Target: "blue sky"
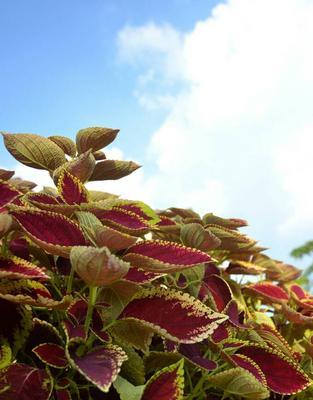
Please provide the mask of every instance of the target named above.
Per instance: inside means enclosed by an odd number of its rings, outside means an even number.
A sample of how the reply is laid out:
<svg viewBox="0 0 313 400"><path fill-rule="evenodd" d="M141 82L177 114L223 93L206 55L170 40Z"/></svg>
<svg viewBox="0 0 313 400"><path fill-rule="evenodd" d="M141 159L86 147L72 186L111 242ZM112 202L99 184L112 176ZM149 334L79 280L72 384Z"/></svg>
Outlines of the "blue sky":
<svg viewBox="0 0 313 400"><path fill-rule="evenodd" d="M208 16L215 2L207 1L170 0L163 3L147 1L70 0L66 1L57 0L1 0L0 5L0 44L1 48L0 83L1 94L0 105L1 129L14 132L34 132L46 135L54 133L72 136L79 128L92 125L101 125L119 127L122 132L117 142L121 148L126 149L137 158L141 158L150 136L159 124L163 113L156 110L148 113L143 111L133 95L135 74L134 70L118 61L116 44L118 32L126 25L140 25L150 21L161 23L167 22L182 30L190 30L198 19ZM1 159L10 162L1 142L0 149Z"/></svg>
<svg viewBox="0 0 313 400"><path fill-rule="evenodd" d="M100 125L120 128L121 132L109 155L138 161L144 168L120 182L104 183L101 188L107 191L111 190L129 198L139 198L158 208L173 206L193 207L201 213L214 212L222 216L247 218L251 225L247 232L270 248L269 254L280 259L291 261L288 255L292 248L312 238L313 212L312 159L313 133L312 105L313 101L313 4L311 0L230 0L224 1L194 0L144 1L66 0L1 0L0 5L0 110L1 130L13 132L31 132L46 135L63 134L71 137L82 127ZM34 178L34 171L17 165L0 143L0 167L17 168L17 173L26 179ZM41 185L51 184L47 177L36 171L36 177Z"/></svg>

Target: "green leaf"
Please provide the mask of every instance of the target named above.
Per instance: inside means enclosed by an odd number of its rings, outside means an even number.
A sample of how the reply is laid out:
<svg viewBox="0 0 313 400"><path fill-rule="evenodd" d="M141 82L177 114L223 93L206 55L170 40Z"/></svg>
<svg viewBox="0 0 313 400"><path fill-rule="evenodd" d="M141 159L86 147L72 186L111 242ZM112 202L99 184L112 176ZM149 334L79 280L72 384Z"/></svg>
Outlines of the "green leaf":
<svg viewBox="0 0 313 400"><path fill-rule="evenodd" d="M269 391L249 372L241 368L233 368L209 377L208 378L212 385L223 389L226 393L238 396L241 398L253 400L258 400L267 399L269 396Z"/></svg>
<svg viewBox="0 0 313 400"><path fill-rule="evenodd" d="M12 352L7 340L3 340L3 343L1 343L0 348L0 370L6 368L9 364L10 366L12 356Z"/></svg>
<svg viewBox="0 0 313 400"><path fill-rule="evenodd" d="M112 180L116 180L126 176L130 174L139 168L141 166L132 161L114 160L104 160L97 163L93 172L89 180L91 181Z"/></svg>
<svg viewBox="0 0 313 400"><path fill-rule="evenodd" d="M71 157L75 157L76 153L76 146L75 144L70 138L61 136L51 136L47 138L49 139L59 146L64 152L66 154L70 156Z"/></svg>
<svg viewBox="0 0 313 400"><path fill-rule="evenodd" d="M121 374L130 382L135 385L143 385L145 382L145 368L144 363L142 358L133 348L121 346L126 354L128 358L123 364L121 370Z"/></svg>
<svg viewBox="0 0 313 400"><path fill-rule="evenodd" d="M76 142L78 153L80 154L89 150L90 148L94 152L101 149L106 146L110 144L116 137L119 131L118 129L114 129L102 127L90 127L83 129L79 130L76 136Z"/></svg>
<svg viewBox="0 0 313 400"><path fill-rule="evenodd" d="M44 169L52 171L59 167L66 162L64 151L56 144L47 138L34 134L16 134L2 133L4 139L4 143L7 149L13 157L22 163L28 166L39 169Z"/></svg>
<svg viewBox="0 0 313 400"><path fill-rule="evenodd" d="M116 390L119 394L121 400L140 400L145 387L144 385L136 386L135 386L120 376L119 375L113 384L113 385Z"/></svg>

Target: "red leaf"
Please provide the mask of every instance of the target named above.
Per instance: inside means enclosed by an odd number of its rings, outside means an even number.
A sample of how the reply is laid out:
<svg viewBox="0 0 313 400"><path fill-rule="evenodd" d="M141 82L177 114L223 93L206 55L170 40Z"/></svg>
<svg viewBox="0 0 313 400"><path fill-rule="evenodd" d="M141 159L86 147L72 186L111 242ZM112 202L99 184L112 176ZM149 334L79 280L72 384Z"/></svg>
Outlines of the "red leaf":
<svg viewBox="0 0 313 400"><path fill-rule="evenodd" d="M39 359L42 361L46 364L55 368L64 368L68 365L68 361L65 354L64 348L58 345L51 343L42 343L31 350L39 357Z"/></svg>
<svg viewBox="0 0 313 400"><path fill-rule="evenodd" d="M58 190L62 198L67 204L72 205L76 204L87 203L88 199L87 190L79 179L64 169L61 174L58 181Z"/></svg>
<svg viewBox="0 0 313 400"><path fill-rule="evenodd" d="M28 366L24 364L11 364L8 369L0 371L0 400L49 400L52 389L52 383L50 378L46 371Z"/></svg>
<svg viewBox="0 0 313 400"><path fill-rule="evenodd" d="M0 208L11 202L13 200L18 196L22 194L21 193L7 182L4 181L0 179Z"/></svg>
<svg viewBox="0 0 313 400"><path fill-rule="evenodd" d="M275 393L284 394L294 394L304 390L310 385L310 380L301 369L294 361L283 355L283 354L268 347L264 347L259 345L249 345L241 348L237 351L237 354L241 354L250 358L258 365L264 374L269 388Z"/></svg>
<svg viewBox="0 0 313 400"><path fill-rule="evenodd" d="M21 207L12 207L11 213L28 236L38 245L49 253L67 257L69 254L72 246L85 245L86 243L83 233L78 225L66 217L60 214L44 211L40 211L33 209L29 209Z"/></svg>
<svg viewBox="0 0 313 400"><path fill-rule="evenodd" d="M260 297L265 301L271 303L286 303L289 299L288 293L285 291L280 287L270 282L261 282L259 283L258 283L247 286L245 290L251 295L253 296Z"/></svg>
<svg viewBox="0 0 313 400"><path fill-rule="evenodd" d="M36 265L26 261L18 257L4 258L0 256L0 278L15 279L36 279L45 280L49 279L49 276L45 274L45 273L41 268Z"/></svg>
<svg viewBox="0 0 313 400"><path fill-rule="evenodd" d="M191 248L172 242L155 240L140 242L129 248L123 258L125 260L130 262L132 266L144 269L151 272L157 272L161 273L166 272L172 272L177 271L204 263L210 262L211 258L205 253L195 249Z"/></svg>
<svg viewBox="0 0 313 400"><path fill-rule="evenodd" d="M85 378L96 386L103 392L107 392L119 373L121 365L127 358L126 354L120 347L113 345L108 345L104 347L96 347L88 353L82 356L76 355L74 351L69 350L68 356L73 367L79 371Z"/></svg>
<svg viewBox="0 0 313 400"><path fill-rule="evenodd" d="M63 200L59 197L57 197L43 193L29 193L22 198L32 205L42 210L50 211L59 213L67 216L71 216L75 211L79 209L79 207L77 204L73 205L69 205L63 202Z"/></svg>
<svg viewBox="0 0 313 400"><path fill-rule="evenodd" d="M183 362L179 360L179 362L163 369L155 373L152 377L147 383L141 399L142 400L183 400L184 384L184 377Z"/></svg>
<svg viewBox="0 0 313 400"><path fill-rule="evenodd" d="M183 343L193 343L201 341L213 333L220 323L227 319L227 316L215 312L206 306L200 301L193 298L186 293L177 292L177 291L160 288L145 289L135 295L132 301L128 304L120 315L119 319L131 319L139 321L144 325L151 328L165 338Z"/></svg>

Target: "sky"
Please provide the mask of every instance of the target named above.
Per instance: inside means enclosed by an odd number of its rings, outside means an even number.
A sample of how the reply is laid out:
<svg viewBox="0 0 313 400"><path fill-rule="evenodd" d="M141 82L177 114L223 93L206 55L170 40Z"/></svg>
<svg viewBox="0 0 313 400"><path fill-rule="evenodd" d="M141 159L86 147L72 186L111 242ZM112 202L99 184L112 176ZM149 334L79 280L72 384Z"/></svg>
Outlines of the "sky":
<svg viewBox="0 0 313 400"><path fill-rule="evenodd" d="M141 199L156 208L191 207L200 213L213 212L221 216L246 218L250 225L245 231L269 249L268 255L292 263L289 254L291 249L312 238L313 214L312 156L313 138L313 0L170 0L158 2L139 0L44 0L0 0L0 130L12 132L31 132L46 136L59 134L71 137L81 128L91 126L105 126L122 129L119 136L107 153L108 157L132 159L144 167L122 181L101 183L101 189L121 194L124 198ZM17 164L0 144L0 167L15 169L18 175L45 185L52 185L47 174ZM299 266L304 266L309 260L304 260Z"/></svg>

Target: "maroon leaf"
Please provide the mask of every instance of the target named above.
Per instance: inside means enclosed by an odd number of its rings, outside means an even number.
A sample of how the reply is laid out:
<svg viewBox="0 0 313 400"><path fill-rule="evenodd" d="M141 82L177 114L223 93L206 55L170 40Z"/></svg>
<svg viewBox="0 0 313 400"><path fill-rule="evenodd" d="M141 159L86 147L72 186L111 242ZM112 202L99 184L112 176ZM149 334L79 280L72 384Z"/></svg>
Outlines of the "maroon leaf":
<svg viewBox="0 0 313 400"><path fill-rule="evenodd" d="M205 338L212 334L219 324L226 320L227 316L216 313L201 302L185 293L159 288L145 289L135 295L133 299L124 309L119 318L120 319L130 319L139 321L144 325L149 327L164 337L171 340L183 343L193 343L201 341Z"/></svg>
<svg viewBox="0 0 313 400"><path fill-rule="evenodd" d="M49 253L67 257L69 254L72 246L77 246L86 244L86 241L82 232L78 225L66 217L56 213L25 208L23 207L12 207L11 213L28 236L38 245Z"/></svg>
<svg viewBox="0 0 313 400"><path fill-rule="evenodd" d="M265 301L271 303L285 303L289 300L289 296L287 292L280 287L270 282L262 282L254 284L253 284L246 287L245 289L250 295L262 298Z"/></svg>
<svg viewBox="0 0 313 400"><path fill-rule="evenodd" d="M142 400L183 400L184 384L184 378L183 361L179 361L179 362L163 369L155 373L152 377L147 383L141 399Z"/></svg>
<svg viewBox="0 0 313 400"><path fill-rule="evenodd" d="M133 267L132 267L123 278L125 280L136 283L141 284L143 284L154 281L154 280L159 278L165 275L166 274L162 274L144 271L144 270Z"/></svg>
<svg viewBox="0 0 313 400"><path fill-rule="evenodd" d="M99 389L104 392L107 392L119 373L122 364L127 358L126 354L120 347L113 345L106 345L108 346L94 348L89 352L83 356L79 356L72 350L68 350L68 357L72 366L80 372L86 379L92 383Z"/></svg>
<svg viewBox="0 0 313 400"><path fill-rule="evenodd" d="M11 253L12 253L16 256L25 260L30 260L29 245L29 244L26 239L22 238L18 238L10 241L9 245L9 249Z"/></svg>
<svg viewBox="0 0 313 400"><path fill-rule="evenodd" d="M10 258L5 258L0 256L0 278L15 279L33 279L46 280L50 277L39 267L31 263L20 258L14 256Z"/></svg>
<svg viewBox="0 0 313 400"><path fill-rule="evenodd" d="M12 364L8 369L0 371L0 400L49 400L52 389L52 383L50 378L46 371L28 366L24 364Z"/></svg>
<svg viewBox="0 0 313 400"><path fill-rule="evenodd" d="M20 191L16 189L7 182L4 181L0 179L0 208L8 204L9 203L21 194L21 192Z"/></svg>
<svg viewBox="0 0 313 400"><path fill-rule="evenodd" d="M29 193L22 198L32 205L42 210L50 211L59 213L67 216L71 216L74 212L79 209L79 205L71 205L65 204L61 198L51 195L44 193Z"/></svg>
<svg viewBox="0 0 313 400"><path fill-rule="evenodd" d="M82 342L82 343L86 342L87 338L87 333L84 327L84 325L77 325L73 323L70 321L64 321L63 324L64 331L66 335L68 343L69 342Z"/></svg>
<svg viewBox="0 0 313 400"><path fill-rule="evenodd" d="M231 300L227 306L227 307L225 311L229 318L229 322L235 327L244 329L249 328L249 325L245 324L243 324L243 317L244 313L239 313L238 306L237 302L235 300Z"/></svg>
<svg viewBox="0 0 313 400"><path fill-rule="evenodd" d="M98 217L104 224L128 234L133 235L141 235L146 233L150 230L150 226L148 222L136 214L131 212L117 207L113 207L113 208L109 210L105 209L95 208L89 210Z"/></svg>
<svg viewBox="0 0 313 400"><path fill-rule="evenodd" d="M32 351L38 356L40 360L46 364L55 368L64 368L68 365L68 361L63 347L60 346L53 343L42 343L34 348Z"/></svg>
<svg viewBox="0 0 313 400"><path fill-rule="evenodd" d="M267 382L264 374L259 366L250 358L242 354L234 354L230 356L230 358L234 365L243 368L247 370L251 373L265 386L267 386Z"/></svg>
<svg viewBox="0 0 313 400"><path fill-rule="evenodd" d="M230 334L229 330L226 325L225 323L222 324L218 326L218 327L213 333L211 337L211 339L214 341L212 342L218 343L225 339L229 338Z"/></svg>
<svg viewBox="0 0 313 400"><path fill-rule="evenodd" d="M310 385L310 380L298 365L298 364L281 353L268 347L254 344L242 347L236 352L253 360L260 368L265 376L268 386L273 392L281 394L294 394L304 390Z"/></svg>
<svg viewBox="0 0 313 400"><path fill-rule="evenodd" d="M72 398L69 390L65 389L58 389L60 390L56 390L56 400L72 400Z"/></svg>
<svg viewBox="0 0 313 400"><path fill-rule="evenodd" d="M199 344L195 343L197 344L181 344L179 348L179 352L186 358L190 361L195 365L205 370L209 371L213 370L217 368L217 364L213 361L206 358L202 355Z"/></svg>
<svg viewBox="0 0 313 400"><path fill-rule="evenodd" d="M191 248L172 242L153 240L140 242L129 248L123 258L125 260L130 262L133 267L142 268L150 272L157 272L161 273L178 271L184 269L204 263L210 262L211 258L205 253L195 249Z"/></svg>
<svg viewBox="0 0 313 400"><path fill-rule="evenodd" d="M87 191L82 182L78 178L71 174L65 169L64 169L60 175L58 182L58 190L62 199L68 204L71 205L85 203L88 201L88 196Z"/></svg>
<svg viewBox="0 0 313 400"><path fill-rule="evenodd" d="M59 301L53 299L50 292L45 286L38 282L33 280L27 280L21 279L16 281L10 280L0 284L0 298L4 299L17 304L25 304L40 307L55 309L66 309L71 301L71 296L65 296Z"/></svg>
<svg viewBox="0 0 313 400"><path fill-rule="evenodd" d="M216 310L220 312L224 310L227 305L232 298L232 293L230 288L228 284L224 279L217 275L211 275L205 278L204 288L207 288L207 295L211 295L211 297L216 307ZM204 299L201 301L205 301L205 297Z"/></svg>

